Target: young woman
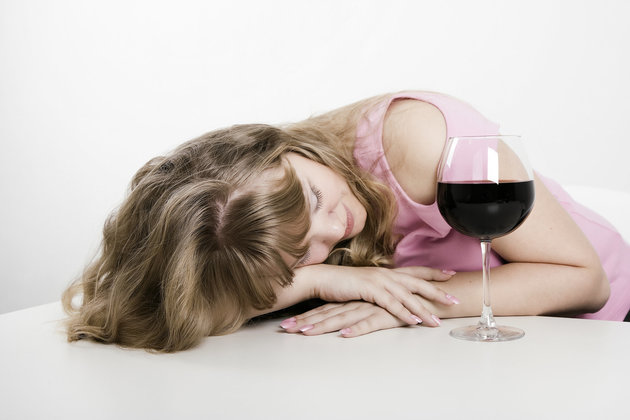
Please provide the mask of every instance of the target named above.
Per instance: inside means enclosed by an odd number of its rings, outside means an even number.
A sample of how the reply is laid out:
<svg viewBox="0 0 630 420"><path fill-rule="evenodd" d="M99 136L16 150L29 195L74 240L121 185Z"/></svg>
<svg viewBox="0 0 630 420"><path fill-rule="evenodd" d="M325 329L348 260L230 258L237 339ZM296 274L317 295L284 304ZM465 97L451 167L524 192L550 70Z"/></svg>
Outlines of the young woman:
<svg viewBox="0 0 630 420"><path fill-rule="evenodd" d="M426 92L406 92L373 98L289 126L243 125L215 131L180 146L170 155L153 159L135 174L127 200L105 223L102 253L64 294L64 305L71 314L68 333L70 341L88 337L102 342L174 352L192 346L205 336L233 332L249 319L313 298L335 302L281 322L286 331L314 334L340 330L347 337L401 325L439 326L440 318L478 315L481 292L479 242L454 232L442 219L435 203L436 168L447 136L498 134L498 127L466 104L448 96ZM630 248L605 220L575 202L554 182L537 176L535 208L520 228L492 244L493 311L498 315L564 314L600 319L623 320L630 307ZM82 305L73 308L71 300L82 293Z"/></svg>

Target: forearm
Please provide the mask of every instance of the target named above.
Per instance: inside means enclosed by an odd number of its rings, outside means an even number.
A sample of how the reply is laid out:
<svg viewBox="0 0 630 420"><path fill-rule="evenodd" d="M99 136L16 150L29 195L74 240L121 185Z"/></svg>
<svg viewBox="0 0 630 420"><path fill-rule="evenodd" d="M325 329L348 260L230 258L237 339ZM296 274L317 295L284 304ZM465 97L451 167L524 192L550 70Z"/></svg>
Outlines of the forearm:
<svg viewBox="0 0 630 420"><path fill-rule="evenodd" d="M490 293L492 309L495 315L526 315L565 314L594 312L601 308L607 299L609 291L608 282L601 267L592 268L540 263L510 263L490 270ZM441 318L463 317L479 315L482 307L482 276L480 272L472 272L458 273L446 282L441 282L437 285L449 293L458 297L461 303L455 306L446 306L428 302L424 304Z"/></svg>

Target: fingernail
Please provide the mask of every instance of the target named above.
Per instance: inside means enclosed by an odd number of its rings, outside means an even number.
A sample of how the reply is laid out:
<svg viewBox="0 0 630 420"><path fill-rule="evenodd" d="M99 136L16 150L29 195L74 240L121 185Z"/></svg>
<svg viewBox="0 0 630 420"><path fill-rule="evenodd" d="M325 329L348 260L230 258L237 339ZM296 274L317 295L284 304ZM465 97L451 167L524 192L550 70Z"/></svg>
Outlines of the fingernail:
<svg viewBox="0 0 630 420"><path fill-rule="evenodd" d="M441 321L436 315L432 315L432 319L439 325L437 326L441 325Z"/></svg>
<svg viewBox="0 0 630 420"><path fill-rule="evenodd" d="M416 323L417 324L421 324L422 322L422 320L418 317L414 315L413 316L412 314L410 318L414 320Z"/></svg>
<svg viewBox="0 0 630 420"><path fill-rule="evenodd" d="M300 329L301 332L305 332L312 329L313 327L314 329L314 325L308 324L310 325L306 325L301 328Z"/></svg>
<svg viewBox="0 0 630 420"><path fill-rule="evenodd" d="M460 304L460 300L455 297L447 293L446 298L455 304Z"/></svg>
<svg viewBox="0 0 630 420"><path fill-rule="evenodd" d="M351 334L351 329L349 328L343 328L345 329L341 329L340 332L342 335L346 335Z"/></svg>
<svg viewBox="0 0 630 420"><path fill-rule="evenodd" d="M290 318L285 320L280 323L280 326L284 329L290 328L296 326L297 322L296 323L296 318Z"/></svg>
<svg viewBox="0 0 630 420"><path fill-rule="evenodd" d="M444 269L442 271L444 274L449 275L451 276L456 274L456 271Z"/></svg>

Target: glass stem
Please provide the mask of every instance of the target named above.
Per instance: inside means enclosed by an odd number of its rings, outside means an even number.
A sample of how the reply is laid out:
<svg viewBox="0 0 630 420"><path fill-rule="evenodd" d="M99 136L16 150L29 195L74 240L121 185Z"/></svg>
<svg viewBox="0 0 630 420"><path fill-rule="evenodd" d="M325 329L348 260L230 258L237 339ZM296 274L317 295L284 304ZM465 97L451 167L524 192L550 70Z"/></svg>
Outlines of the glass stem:
<svg viewBox="0 0 630 420"><path fill-rule="evenodd" d="M490 260L491 240L487 239L481 239L481 247L483 263L482 277L483 285L483 307L481 316L478 327L494 329L496 326L491 308L490 287Z"/></svg>

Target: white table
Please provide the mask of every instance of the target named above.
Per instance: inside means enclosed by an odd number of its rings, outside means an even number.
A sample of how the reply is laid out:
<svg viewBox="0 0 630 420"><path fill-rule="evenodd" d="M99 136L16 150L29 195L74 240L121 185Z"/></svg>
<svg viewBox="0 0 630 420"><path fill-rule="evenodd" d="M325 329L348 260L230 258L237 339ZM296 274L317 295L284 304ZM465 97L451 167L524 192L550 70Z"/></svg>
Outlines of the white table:
<svg viewBox="0 0 630 420"><path fill-rule="evenodd" d="M185 352L162 355L83 341L69 345L57 320L63 317L59 303L55 303L0 315L0 418L7 419L342 419L630 419L630 323L539 317L498 318L503 323L521 327L527 331L524 339L502 343L478 343L455 340L447 334L452 327L470 323L473 319L444 320L441 328L411 327L383 331L350 340L331 334L312 338L280 332L276 319L247 327L232 335L208 338L199 347Z"/></svg>

